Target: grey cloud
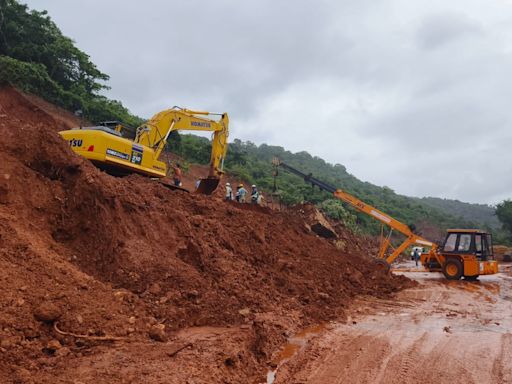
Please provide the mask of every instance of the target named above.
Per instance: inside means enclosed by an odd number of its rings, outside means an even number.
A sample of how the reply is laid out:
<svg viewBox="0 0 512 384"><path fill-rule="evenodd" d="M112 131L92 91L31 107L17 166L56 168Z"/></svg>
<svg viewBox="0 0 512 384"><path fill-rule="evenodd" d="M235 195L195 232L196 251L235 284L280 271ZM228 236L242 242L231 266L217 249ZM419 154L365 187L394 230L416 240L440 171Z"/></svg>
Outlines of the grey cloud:
<svg viewBox="0 0 512 384"><path fill-rule="evenodd" d="M473 20L469 19L466 15L458 13L450 12L448 13L440 13L430 15L424 18L418 29L416 38L419 46L425 49L435 49L458 39L470 37L477 37L483 35L483 30L479 24Z"/></svg>

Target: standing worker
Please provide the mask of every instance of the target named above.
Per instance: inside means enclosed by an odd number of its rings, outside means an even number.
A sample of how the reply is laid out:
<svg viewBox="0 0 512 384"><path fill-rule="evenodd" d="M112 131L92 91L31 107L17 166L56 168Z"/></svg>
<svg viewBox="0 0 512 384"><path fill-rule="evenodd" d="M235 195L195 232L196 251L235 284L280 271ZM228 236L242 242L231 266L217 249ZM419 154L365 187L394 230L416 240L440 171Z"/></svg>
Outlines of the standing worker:
<svg viewBox="0 0 512 384"><path fill-rule="evenodd" d="M241 203L245 203L246 201L246 197L247 191L244 187L242 183L240 183L239 186L238 193L237 191L238 201Z"/></svg>
<svg viewBox="0 0 512 384"><path fill-rule="evenodd" d="M238 185L237 188L236 195L235 197L237 202L240 202L240 185Z"/></svg>
<svg viewBox="0 0 512 384"><path fill-rule="evenodd" d="M227 183L226 184L226 191L225 200L228 201L232 201L233 199L233 194L232 189L229 182Z"/></svg>
<svg viewBox="0 0 512 384"><path fill-rule="evenodd" d="M414 255L415 265L418 266L418 262L420 258L420 253L417 247L415 247L414 250Z"/></svg>
<svg viewBox="0 0 512 384"><path fill-rule="evenodd" d="M173 176L174 185L179 187L180 185L181 187L182 171L179 163L176 163L176 164L173 168L174 175Z"/></svg>
<svg viewBox="0 0 512 384"><path fill-rule="evenodd" d="M263 194L260 192L258 196L257 203L257 204L261 206L265 206L265 204L264 199L265 201Z"/></svg>
<svg viewBox="0 0 512 384"><path fill-rule="evenodd" d="M251 196L251 203L254 204L258 204L259 193L258 192L256 185L252 185Z"/></svg>

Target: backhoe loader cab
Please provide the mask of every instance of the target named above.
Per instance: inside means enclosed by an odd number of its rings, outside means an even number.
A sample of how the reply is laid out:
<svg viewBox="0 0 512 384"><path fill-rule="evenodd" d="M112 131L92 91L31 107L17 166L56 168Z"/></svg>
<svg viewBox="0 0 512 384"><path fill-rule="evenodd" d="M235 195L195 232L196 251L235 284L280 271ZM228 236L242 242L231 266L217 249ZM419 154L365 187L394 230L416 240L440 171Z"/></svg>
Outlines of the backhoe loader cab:
<svg viewBox="0 0 512 384"><path fill-rule="evenodd" d="M427 256L428 263L424 264L429 270L440 269L447 278L453 280L457 280L463 277L469 280L475 280L479 275L497 273L497 265L494 259L492 248L492 235L484 231L473 229L450 229L447 233L444 243L438 250L438 260L442 262L440 263Z"/></svg>
<svg viewBox="0 0 512 384"><path fill-rule="evenodd" d="M460 229L462 230L452 229L448 231L442 249L442 253L449 254L460 254L473 255L481 260L493 259L492 246L492 235L483 231L477 230Z"/></svg>

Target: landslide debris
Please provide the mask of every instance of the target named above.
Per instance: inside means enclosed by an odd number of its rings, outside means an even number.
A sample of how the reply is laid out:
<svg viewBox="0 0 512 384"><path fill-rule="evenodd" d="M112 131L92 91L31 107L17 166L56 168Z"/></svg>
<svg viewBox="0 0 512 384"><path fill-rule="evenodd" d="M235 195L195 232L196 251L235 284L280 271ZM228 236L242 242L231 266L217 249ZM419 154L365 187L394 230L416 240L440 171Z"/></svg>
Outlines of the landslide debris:
<svg viewBox="0 0 512 384"><path fill-rule="evenodd" d="M292 212L274 212L265 208L224 202L220 199L172 191L149 179L138 176L115 178L101 172L86 160L75 155L56 132L79 124L69 114L5 86L0 94L0 382L139 382L144 373L145 382L183 382L177 373L159 381L161 354L180 362L180 369L196 378L196 382L246 382L251 375L257 375L290 333L308 324L343 318L344 309L356 294L386 295L410 284L406 279L380 274L362 255L346 246L344 252L308 230L302 218ZM124 354L130 355L130 366L114 363ZM105 359L114 361L107 369L101 362ZM113 341L129 339L127 343Z"/></svg>

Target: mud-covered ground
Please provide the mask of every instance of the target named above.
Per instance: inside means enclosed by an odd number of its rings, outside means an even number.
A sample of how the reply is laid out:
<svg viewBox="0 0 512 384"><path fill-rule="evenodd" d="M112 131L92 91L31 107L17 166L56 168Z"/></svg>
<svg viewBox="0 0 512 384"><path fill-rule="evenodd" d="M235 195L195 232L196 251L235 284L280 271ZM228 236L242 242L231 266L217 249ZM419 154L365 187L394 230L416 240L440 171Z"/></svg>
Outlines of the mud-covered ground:
<svg viewBox="0 0 512 384"><path fill-rule="evenodd" d="M329 323L307 341L299 339L301 346L293 356L281 362L276 372L274 384L288 383L343 384L375 383L392 384L432 383L463 384L493 383L497 384L512 383L512 265L501 265L501 274L490 276L481 276L477 282L447 281L441 274L414 272L402 273L419 282L419 286L399 292L391 300L368 297L355 299L348 311L348 321L344 323Z"/></svg>

